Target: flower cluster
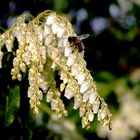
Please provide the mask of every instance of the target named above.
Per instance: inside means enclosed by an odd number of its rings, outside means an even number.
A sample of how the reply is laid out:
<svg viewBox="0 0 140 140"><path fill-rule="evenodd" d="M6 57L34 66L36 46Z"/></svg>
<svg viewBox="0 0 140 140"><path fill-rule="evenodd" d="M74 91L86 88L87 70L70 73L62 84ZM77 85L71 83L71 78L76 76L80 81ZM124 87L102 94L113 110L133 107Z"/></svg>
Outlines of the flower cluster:
<svg viewBox="0 0 140 140"><path fill-rule="evenodd" d="M73 47L67 38L71 36L77 37L77 36L72 27L72 26L65 17L63 17L51 11L45 11L29 22L25 22L26 14L19 17L15 25L11 26L13 27L0 36L0 43L2 47L5 44L8 51L14 52L13 47L14 47L13 42L14 38L16 38L18 42L18 48L15 53L15 57L13 60L13 67L11 71L12 79L22 80L22 73L28 72L29 87L28 90L28 96L30 99L30 105L34 112L38 113L39 106L44 94L46 93L46 101L51 103L51 109L55 111L58 117L67 116L67 111L65 110L65 106L61 98L62 94L68 99L74 98L74 109L79 109L79 114L82 119L82 128L90 128L90 122L92 122L96 113L100 122L104 125L102 126L108 126L111 130L111 115L108 109L107 105L97 92L96 85L92 77L86 67L86 63L81 52L79 52L78 48L78 44L73 43ZM55 72L58 72L60 78L63 82L58 87L57 82L55 79ZM2 68L2 59L3 53L1 50L0 55L0 65Z"/></svg>

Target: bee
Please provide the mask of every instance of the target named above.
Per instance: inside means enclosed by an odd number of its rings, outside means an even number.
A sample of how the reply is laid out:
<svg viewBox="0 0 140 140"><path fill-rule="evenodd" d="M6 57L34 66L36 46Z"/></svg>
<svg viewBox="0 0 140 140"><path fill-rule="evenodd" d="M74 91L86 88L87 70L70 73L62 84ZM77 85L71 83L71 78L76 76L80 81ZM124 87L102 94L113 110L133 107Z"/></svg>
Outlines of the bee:
<svg viewBox="0 0 140 140"><path fill-rule="evenodd" d="M89 38L89 34L82 34L82 35L75 37L77 36L69 36L68 39L69 44L70 42L70 47L75 46L78 48L79 52L82 52L84 49L85 48L83 43L82 40L87 38L88 36Z"/></svg>

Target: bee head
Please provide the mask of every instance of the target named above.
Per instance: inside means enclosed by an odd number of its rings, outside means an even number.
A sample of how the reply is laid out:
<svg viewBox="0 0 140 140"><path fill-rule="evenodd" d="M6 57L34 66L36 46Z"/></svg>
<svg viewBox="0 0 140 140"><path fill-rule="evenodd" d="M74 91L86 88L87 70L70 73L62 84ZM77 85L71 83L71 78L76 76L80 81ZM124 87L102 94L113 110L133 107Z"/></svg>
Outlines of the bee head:
<svg viewBox="0 0 140 140"><path fill-rule="evenodd" d="M68 39L69 42L75 42L77 40L76 37L72 36L69 36Z"/></svg>

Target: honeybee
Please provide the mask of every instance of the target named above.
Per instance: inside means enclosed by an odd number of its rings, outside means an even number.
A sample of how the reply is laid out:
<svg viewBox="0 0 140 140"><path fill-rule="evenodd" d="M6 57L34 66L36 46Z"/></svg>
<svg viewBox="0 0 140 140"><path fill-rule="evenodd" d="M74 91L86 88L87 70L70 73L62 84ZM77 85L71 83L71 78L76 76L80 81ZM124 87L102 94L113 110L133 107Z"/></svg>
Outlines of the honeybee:
<svg viewBox="0 0 140 140"><path fill-rule="evenodd" d="M78 48L79 52L82 52L84 49L85 48L83 43L82 40L87 38L88 36L89 38L89 34L83 34L79 36L69 36L68 39L69 44L70 42L70 47L75 46Z"/></svg>

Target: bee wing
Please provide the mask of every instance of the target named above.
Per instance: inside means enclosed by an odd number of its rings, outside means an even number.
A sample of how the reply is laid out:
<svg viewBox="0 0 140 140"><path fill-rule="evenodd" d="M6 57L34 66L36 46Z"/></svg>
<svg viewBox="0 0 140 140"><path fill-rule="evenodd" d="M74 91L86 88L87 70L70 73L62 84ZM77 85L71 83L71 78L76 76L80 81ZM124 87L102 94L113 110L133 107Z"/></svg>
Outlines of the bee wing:
<svg viewBox="0 0 140 140"><path fill-rule="evenodd" d="M85 39L90 36L88 35L90 34L81 34L83 35L79 35L78 37L80 40Z"/></svg>

